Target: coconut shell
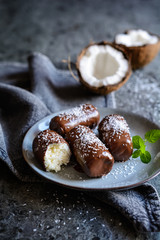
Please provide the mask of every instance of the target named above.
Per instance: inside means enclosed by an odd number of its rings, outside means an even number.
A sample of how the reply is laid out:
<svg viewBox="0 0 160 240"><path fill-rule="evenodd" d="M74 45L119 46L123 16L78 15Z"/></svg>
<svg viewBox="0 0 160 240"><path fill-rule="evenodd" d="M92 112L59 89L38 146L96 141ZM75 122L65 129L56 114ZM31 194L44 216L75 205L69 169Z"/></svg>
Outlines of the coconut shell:
<svg viewBox="0 0 160 240"><path fill-rule="evenodd" d="M133 70L139 69L139 68L143 67L151 62L157 55L160 49L160 37L155 34L154 34L148 33L153 36L157 36L158 38L158 42L154 44L146 44L142 46L134 46L128 47L124 45L120 44L117 44L122 47L127 51L131 58L131 65ZM127 34L129 30L127 32L126 30L124 34Z"/></svg>
<svg viewBox="0 0 160 240"><path fill-rule="evenodd" d="M128 53L123 46L120 46L114 43L110 43L110 42L103 41L103 42L96 43L92 43L90 44L81 51L77 58L76 67L80 82L88 89L93 92L97 94L104 95L105 95L113 91L115 91L119 89L121 87L126 83L130 76L132 71L131 68L131 61ZM99 87L95 87L90 85L83 79L80 71L79 68L81 58L84 56L88 48L94 45L108 45L122 52L125 58L126 59L127 59L129 65L128 70L125 77L123 78L122 79L119 83L111 85L103 86Z"/></svg>

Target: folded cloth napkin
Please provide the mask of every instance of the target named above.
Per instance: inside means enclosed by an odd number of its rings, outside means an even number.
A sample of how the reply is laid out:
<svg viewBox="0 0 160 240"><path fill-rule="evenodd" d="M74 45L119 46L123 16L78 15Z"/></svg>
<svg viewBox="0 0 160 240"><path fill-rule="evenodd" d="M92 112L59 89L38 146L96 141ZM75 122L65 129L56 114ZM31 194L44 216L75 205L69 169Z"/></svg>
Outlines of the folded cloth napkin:
<svg viewBox="0 0 160 240"><path fill-rule="evenodd" d="M115 107L114 95L113 93L106 96L100 96L90 93L81 86L81 84L73 79L68 71L62 70L58 70L47 57L39 53L33 53L28 59L29 65L17 63L1 63L0 66L0 160L6 163L10 169L20 180L29 182L42 181L41 178L34 174L23 158L21 149L24 136L28 129L45 116L60 110L76 106L82 103L91 103L98 107ZM88 193L108 205L112 205L117 209L128 219L132 222L136 230L141 231L160 231L160 204L158 194L154 188L154 187L148 184L143 184L143 185L133 189L119 192L117 191L104 191Z"/></svg>

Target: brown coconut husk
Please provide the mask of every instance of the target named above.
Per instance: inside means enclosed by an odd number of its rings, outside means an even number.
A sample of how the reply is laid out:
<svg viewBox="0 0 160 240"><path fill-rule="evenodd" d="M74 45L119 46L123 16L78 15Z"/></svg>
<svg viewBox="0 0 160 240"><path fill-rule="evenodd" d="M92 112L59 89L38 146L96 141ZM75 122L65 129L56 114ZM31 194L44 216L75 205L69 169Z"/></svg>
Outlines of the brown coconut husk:
<svg viewBox="0 0 160 240"><path fill-rule="evenodd" d="M105 95L113 91L115 91L117 90L125 84L131 75L132 72L131 67L131 60L129 55L127 51L121 46L117 45L117 44L104 41L97 43L92 43L90 44L81 51L77 58L76 67L80 82L88 89L93 92L97 94L104 95ZM83 79L80 71L79 68L80 61L81 59L84 55L89 47L94 45L108 45L122 52L124 56L127 60L129 65L128 70L125 76L120 82L116 84L99 87L95 87L90 85Z"/></svg>
<svg viewBox="0 0 160 240"><path fill-rule="evenodd" d="M146 44L142 46L134 46L128 47L122 44L117 44L122 47L127 51L131 58L131 65L133 70L135 70L143 67L151 62L157 55L160 49L160 37L155 34L150 33L148 32L149 34L153 36L157 36L158 38L158 42L154 44ZM126 34L131 30L128 30L123 33Z"/></svg>

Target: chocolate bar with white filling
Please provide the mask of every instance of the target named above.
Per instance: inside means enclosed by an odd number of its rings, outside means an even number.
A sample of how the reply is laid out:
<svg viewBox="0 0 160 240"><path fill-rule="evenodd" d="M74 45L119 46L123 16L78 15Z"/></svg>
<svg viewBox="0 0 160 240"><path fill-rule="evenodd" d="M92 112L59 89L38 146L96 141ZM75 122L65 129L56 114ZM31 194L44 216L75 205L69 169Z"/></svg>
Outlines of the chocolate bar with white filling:
<svg viewBox="0 0 160 240"><path fill-rule="evenodd" d="M48 130L41 131L35 138L32 146L34 154L36 158L40 163L46 171L53 171L57 172L61 170L61 166L64 164L65 165L69 162L71 154L71 152L68 144L63 137L54 131L47 129Z"/></svg>

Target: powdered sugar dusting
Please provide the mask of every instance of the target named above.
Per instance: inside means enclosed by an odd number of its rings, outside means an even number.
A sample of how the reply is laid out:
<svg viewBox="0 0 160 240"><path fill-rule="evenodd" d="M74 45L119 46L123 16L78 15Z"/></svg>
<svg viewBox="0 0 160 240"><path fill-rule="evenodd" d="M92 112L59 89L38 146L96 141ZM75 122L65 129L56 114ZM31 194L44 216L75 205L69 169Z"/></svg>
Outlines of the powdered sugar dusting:
<svg viewBox="0 0 160 240"><path fill-rule="evenodd" d="M127 122L125 121L123 117L116 115L111 115L107 116L108 121L104 121L103 128L104 130L108 130L107 131L112 129L113 131L113 129L117 132L126 131L124 132L129 132L129 128Z"/></svg>
<svg viewBox="0 0 160 240"><path fill-rule="evenodd" d="M74 139L74 143L73 144L75 148L75 149L79 149L83 158L88 157L91 153L93 157L97 156L98 151L100 153L99 157L106 156L111 157L111 156L106 147L94 133L87 127L80 125L73 129L75 130L70 132L70 138L72 138Z"/></svg>
<svg viewBox="0 0 160 240"><path fill-rule="evenodd" d="M63 113L62 113L59 115L60 121L63 120L72 122L73 121L77 120L78 118L84 121L87 121L88 120L88 116L93 114L94 116L95 114L95 110L96 108L89 104L83 104L78 107L73 108L68 110Z"/></svg>
<svg viewBox="0 0 160 240"><path fill-rule="evenodd" d="M99 130L100 130L102 135L104 139L109 136L110 137L113 137L116 135L120 140L122 134L124 137L126 134L126 138L128 138L129 130L128 124L127 123L123 117L119 115L112 114L107 116L102 120L101 125ZM110 143L111 139L111 138L109 140ZM113 141L115 140L114 138Z"/></svg>
<svg viewBox="0 0 160 240"><path fill-rule="evenodd" d="M60 143L65 141L60 135L55 132L48 129L47 130L41 131L37 136L37 149L34 150L38 151L39 147L40 148L46 149L49 144L54 143Z"/></svg>

